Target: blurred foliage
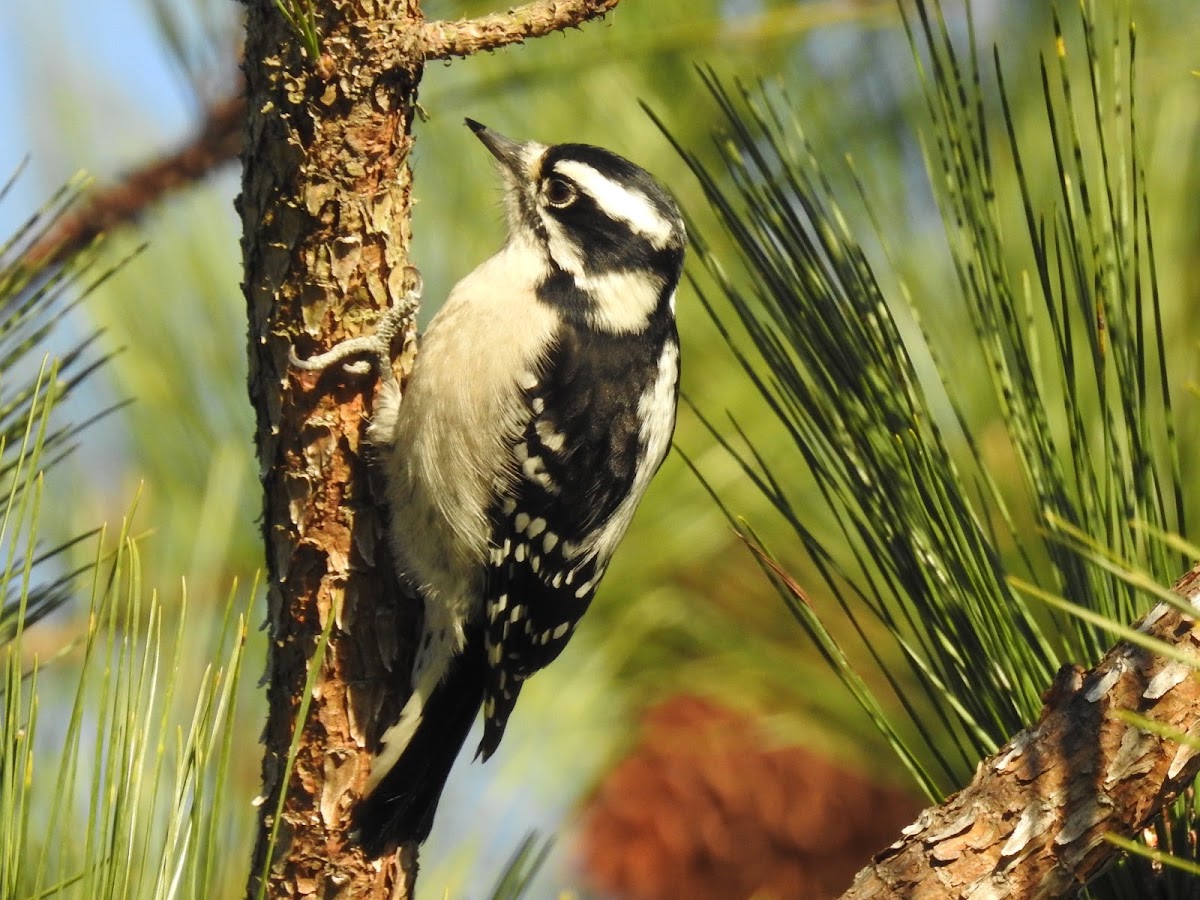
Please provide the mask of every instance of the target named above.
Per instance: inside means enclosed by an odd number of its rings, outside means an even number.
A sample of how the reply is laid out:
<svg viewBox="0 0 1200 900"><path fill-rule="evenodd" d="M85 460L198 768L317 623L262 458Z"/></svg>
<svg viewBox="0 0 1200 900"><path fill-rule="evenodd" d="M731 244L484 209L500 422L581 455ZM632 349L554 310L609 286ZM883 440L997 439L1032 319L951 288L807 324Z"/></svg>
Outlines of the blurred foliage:
<svg viewBox="0 0 1200 900"><path fill-rule="evenodd" d="M933 343L951 347L951 386L980 463L1005 498L1021 494L1024 474L1002 423L985 359L958 350L974 329L956 286L955 263L921 166L923 149L908 124L927 115L898 8L891 0L702 0L690 4L625 3L604 21L500 52L426 69L420 99L431 118L417 128L413 259L424 271L428 317L454 282L500 243L503 224L492 166L460 121L467 114L513 136L601 143L655 171L675 190L713 259L735 258L699 185L637 102L644 101L699 162L720 173L724 148L710 137L722 115L693 65L787 86L788 106L810 136L813 154L825 164L852 154L856 169L830 165L830 193L840 198L870 193L871 212L848 203L844 213L869 258L893 262L880 287L889 295L902 283L921 308L920 324ZM484 768L461 759L423 859L423 892L483 896L528 827L553 831L569 821L574 801L624 742L632 712L682 686L763 713L780 740L801 740L879 776L903 780L869 718L804 638L706 492L677 454L664 466L576 640L549 676L532 680L502 751ZM138 485L143 578L159 588L188 576L189 622L220 618L232 579L248 580L261 561L252 420L245 398L245 327L232 172L182 193L113 243L113 259L146 240L149 248L67 319L68 329L104 328L102 353L115 353L103 387L89 387L63 408L75 420L127 399L134 401L90 436L87 457L65 465L47 492L43 532L56 544L101 521L120 521ZM1146 196L1151 198L1166 360L1188 360L1195 349L1200 185L1194 44L1200 8L1167 0L1134 1L1140 63L1135 93ZM728 409L790 498L796 515L813 534L829 534L837 522L771 414L689 288L679 298L686 394L721 429ZM65 65L35 90L61 98L34 154L111 174L169 143L152 123L175 112L139 108L138 84L107 81ZM1001 44L1012 132L1024 155L1027 190L1038 206L1059 192L1057 166L1044 141L1045 109L1035 50L1049 51L1049 5L1030 1L974 4L979 45ZM141 7L182 77L187 114L234 88L238 6L212 0L153 0ZM698 417L684 410L676 440L712 488L809 591L818 610L835 610L836 598L818 588L821 573ZM229 790L241 805L258 791L260 699L246 680L235 728L242 749L230 763ZM222 885L211 896L238 896L245 884L243 831L223 843ZM426 16L452 18L496 10L494 2L429 2ZM540 885L570 883L569 862L558 841ZM732 310L701 266L690 269L723 322ZM989 93L979 113L992 135L1004 137L1003 112ZM177 665L196 674L210 660L204 647L187 643ZM864 625L863 636L887 665L900 658L881 644L883 630ZM1020 207L1000 211L1003 234L1026 231ZM1197 436L1195 418L1181 413L1177 439L1184 448ZM1013 535L1036 528L1032 512L1013 506ZM967 34L962 8L946 7L955 41ZM261 635L252 632L246 651L253 672L263 652ZM916 353L912 364L921 383L929 381L933 361ZM1195 478L1195 455L1184 453L1179 478ZM883 674L867 673L865 687L887 693ZM1174 361L1168 377L1176 388L1190 373ZM853 626L833 623L835 639L854 638ZM949 401L936 390L930 400L940 418ZM916 321L900 321L902 336L916 334ZM954 437L949 452L959 460L964 447Z"/></svg>
<svg viewBox="0 0 1200 900"><path fill-rule="evenodd" d="M17 492L34 488L23 481L61 463L81 442L87 429L114 411L113 406L89 413L75 422L61 415L50 417L51 407L74 396L107 360L97 349L98 330L73 339L54 332L56 324L114 272L112 268L97 274L93 247L62 265L50 266L46 260L27 260L28 248L41 243L84 188L85 179L77 177L57 191L0 246L0 487L12 513ZM0 585L0 641L6 641L66 603L76 588L74 577L91 567L86 560L73 570L67 560L73 547L95 532L72 533L59 529L56 545L39 548L34 520L0 520L0 543L7 559ZM21 176L22 165L0 189L0 205L11 203L10 193ZM14 568L27 553L33 581L14 577ZM51 337L67 341L59 357L52 361L46 354Z"/></svg>
<svg viewBox="0 0 1200 900"><path fill-rule="evenodd" d="M75 337L65 332L66 315L114 272L97 268L94 247L58 263L36 253L82 191L82 178L61 189L0 247L0 528L4 559L0 579L0 652L3 656L3 710L0 726L0 896L107 898L154 896L208 897L224 876L215 862L230 840L246 840L245 818L228 814L234 795L227 785L234 734L230 727L246 630L245 614L237 615L233 594L215 620L207 614L187 632L181 604L171 604L179 629L172 638L163 636L163 604L140 584L137 543L122 529L110 554L98 529L38 551L43 524L55 518L51 532L67 528L58 508L43 509L43 499L93 436L85 430L115 410L103 409L73 423L58 406L77 402L107 360L94 349L99 331ZM52 614L79 596L85 598L81 627L55 628ZM208 655L208 668L202 673L180 663L184 646ZM67 559L76 550L92 556L73 570ZM55 343L67 345L54 359L46 350ZM0 203L8 202L12 180L0 192Z"/></svg>

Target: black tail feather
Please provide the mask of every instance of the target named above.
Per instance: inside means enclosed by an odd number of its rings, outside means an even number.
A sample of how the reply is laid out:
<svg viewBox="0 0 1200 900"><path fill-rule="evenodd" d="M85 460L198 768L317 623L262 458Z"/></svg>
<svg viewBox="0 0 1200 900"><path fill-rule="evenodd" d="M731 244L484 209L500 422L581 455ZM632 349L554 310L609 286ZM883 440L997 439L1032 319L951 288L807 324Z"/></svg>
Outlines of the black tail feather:
<svg viewBox="0 0 1200 900"><path fill-rule="evenodd" d="M481 641L469 641L465 651L456 657L444 678L426 702L421 720L410 742L396 763L371 794L361 799L353 813L353 826L358 832L360 842L370 856L379 856L401 844L424 841L429 835L437 807L449 773L465 741L482 701L484 674L484 655Z"/></svg>

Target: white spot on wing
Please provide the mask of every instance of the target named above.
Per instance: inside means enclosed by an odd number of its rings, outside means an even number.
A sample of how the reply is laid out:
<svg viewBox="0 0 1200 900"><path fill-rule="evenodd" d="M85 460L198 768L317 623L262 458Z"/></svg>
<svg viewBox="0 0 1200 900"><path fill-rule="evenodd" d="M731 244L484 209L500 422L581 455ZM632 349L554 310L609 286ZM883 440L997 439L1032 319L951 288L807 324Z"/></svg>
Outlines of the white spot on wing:
<svg viewBox="0 0 1200 900"><path fill-rule="evenodd" d="M535 431L545 447L551 451L556 453L561 451L565 447L566 441L565 435L555 429L553 423L543 419L539 419L535 425Z"/></svg>
<svg viewBox="0 0 1200 900"><path fill-rule="evenodd" d="M537 480L538 476L545 474L545 468L541 457L533 456L522 461L521 466L523 473L532 480Z"/></svg>

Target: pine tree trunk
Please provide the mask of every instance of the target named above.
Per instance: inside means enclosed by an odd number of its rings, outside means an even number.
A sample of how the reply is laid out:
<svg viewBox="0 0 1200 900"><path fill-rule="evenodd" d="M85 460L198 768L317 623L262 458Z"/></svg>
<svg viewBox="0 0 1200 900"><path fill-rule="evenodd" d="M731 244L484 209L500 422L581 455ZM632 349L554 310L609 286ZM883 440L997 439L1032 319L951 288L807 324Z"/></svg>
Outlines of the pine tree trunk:
<svg viewBox="0 0 1200 900"><path fill-rule="evenodd" d="M413 864L396 858L372 863L344 834L350 804L369 772L363 724L379 717L371 691L351 691L351 685L395 686L390 695L401 694L410 650L412 609L398 609L385 556L381 511L372 506L362 444L364 416L369 414L371 379L299 373L287 365L290 344L307 356L319 335L322 345L369 330L377 316L402 297L410 232L411 174L408 164L416 89L424 62L415 37L419 24L418 0L395 0L387 5L349 0L313 0L321 56L315 61L302 52L303 41L273 0L249 0L244 70L248 97L242 198L244 283L249 319L250 395L257 417L256 440L262 474L270 647L267 669L268 702L259 833L251 867L250 896L257 894L265 873L265 896L408 896ZM301 723L290 780L283 778L298 719ZM269 871L266 856L272 830L278 833ZM310 663L317 661L310 690L305 689ZM391 35L386 54L380 50L381 35Z"/></svg>

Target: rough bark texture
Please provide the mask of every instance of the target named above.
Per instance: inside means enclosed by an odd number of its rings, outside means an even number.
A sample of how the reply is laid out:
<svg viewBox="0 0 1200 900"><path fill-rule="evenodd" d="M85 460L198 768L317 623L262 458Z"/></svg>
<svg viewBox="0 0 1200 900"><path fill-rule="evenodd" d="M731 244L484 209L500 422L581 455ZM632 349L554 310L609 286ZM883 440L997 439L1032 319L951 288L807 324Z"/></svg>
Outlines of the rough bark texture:
<svg viewBox="0 0 1200 900"><path fill-rule="evenodd" d="M1200 755L1195 748L1145 731L1121 717L1128 710L1162 725L1165 733L1184 733L1200 739L1200 682L1194 669L1122 641L1094 669L1064 668L1047 694L1039 723L1015 736L998 753L981 763L971 784L938 807L925 810L900 839L860 872L841 900L932 900L1060 897L1071 893L1119 853L1103 835L1134 836L1198 776ZM1138 626L1139 630L1200 659L1200 627L1195 620L1161 603ZM1200 604L1200 569L1199 565L1175 584L1175 591L1195 605Z"/></svg>
<svg viewBox="0 0 1200 900"><path fill-rule="evenodd" d="M395 859L368 861L344 833L348 810L368 771L363 724L379 716L374 704L404 684L388 667L402 665L407 647L395 645L412 626L412 610L397 610L386 561L380 512L372 507L361 438L370 380L294 372L288 366L289 344L307 356L318 334L323 345L363 331L404 293L409 233L411 175L407 163L415 93L423 62L416 34L417 0L314 2L323 53L316 65L301 53L301 43L272 0L249 1L245 69L249 115L245 134L243 191L240 201L249 320L250 395L257 414L257 442L264 492L263 528L268 566L268 702L260 827L249 886L253 894L266 870L268 897L358 897L405 895L414 867ZM316 678L289 780L283 778L310 662L330 615L336 619ZM390 68L383 70L368 25L386 17L391 27ZM285 798L269 870L264 855L282 790Z"/></svg>
<svg viewBox="0 0 1200 900"><path fill-rule="evenodd" d="M506 45L570 28L574 28L585 22L603 15L617 6L619 0L556 0L552 2L540 1L517 7L505 13L499 13L472 20L427 23L422 29L422 41L425 47L427 59L444 59L456 56L467 56L483 50L493 50Z"/></svg>

